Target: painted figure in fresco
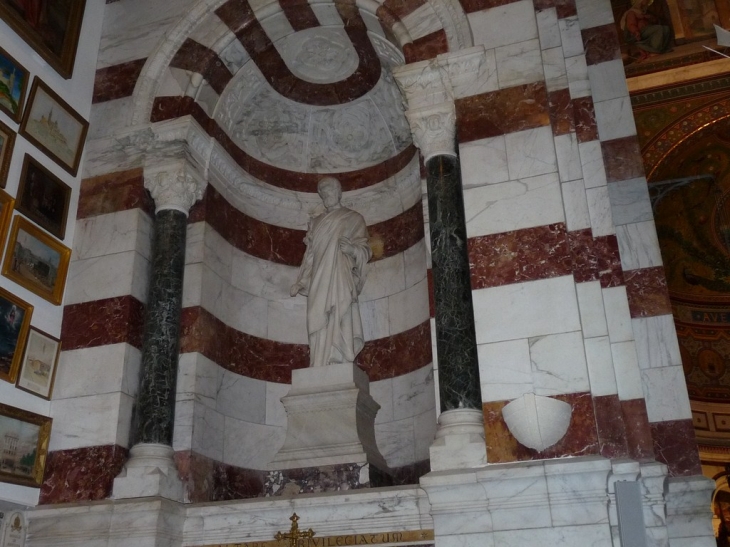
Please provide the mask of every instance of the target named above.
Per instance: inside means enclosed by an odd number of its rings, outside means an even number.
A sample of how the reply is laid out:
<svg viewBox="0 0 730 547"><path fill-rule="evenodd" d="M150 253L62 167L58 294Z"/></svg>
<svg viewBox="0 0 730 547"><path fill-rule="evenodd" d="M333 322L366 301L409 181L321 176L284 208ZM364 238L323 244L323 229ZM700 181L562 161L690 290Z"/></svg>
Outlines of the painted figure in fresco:
<svg viewBox="0 0 730 547"><path fill-rule="evenodd" d="M671 50L671 28L666 25L659 24L658 18L646 12L654 0L632 0L632 7L623 14L620 24L627 42L635 44L640 50L641 60L645 59L654 54L661 54Z"/></svg>
<svg viewBox="0 0 730 547"><path fill-rule="evenodd" d="M342 190L338 179L326 176L318 183L318 192L326 209L324 213L312 219L304 241L307 247L296 283L291 287L290 295L302 294L307 296L307 323L310 351L310 366L323 366L333 363L352 362L364 346L362 325L359 311L358 298L365 281L365 265L372 255L368 242L368 234L364 219L360 214L341 205Z"/></svg>

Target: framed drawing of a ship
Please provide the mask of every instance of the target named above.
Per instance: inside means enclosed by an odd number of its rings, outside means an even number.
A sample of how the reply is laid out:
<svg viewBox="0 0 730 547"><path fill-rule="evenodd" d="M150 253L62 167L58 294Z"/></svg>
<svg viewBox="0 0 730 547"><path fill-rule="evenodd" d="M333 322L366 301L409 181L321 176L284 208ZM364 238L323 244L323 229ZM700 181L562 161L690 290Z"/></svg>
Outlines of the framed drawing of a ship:
<svg viewBox="0 0 730 547"><path fill-rule="evenodd" d="M35 76L31 89L27 106L20 127L20 134L34 144L73 176L77 173L89 123L41 80Z"/></svg>
<svg viewBox="0 0 730 547"><path fill-rule="evenodd" d="M0 0L0 17L63 77L68 79L72 76L86 0Z"/></svg>

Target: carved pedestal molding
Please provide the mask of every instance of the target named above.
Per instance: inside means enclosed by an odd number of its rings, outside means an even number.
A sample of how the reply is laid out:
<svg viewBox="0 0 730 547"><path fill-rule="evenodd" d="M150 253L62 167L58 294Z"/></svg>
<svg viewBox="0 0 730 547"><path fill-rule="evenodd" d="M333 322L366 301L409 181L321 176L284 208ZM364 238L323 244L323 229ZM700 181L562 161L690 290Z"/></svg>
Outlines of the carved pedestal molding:
<svg viewBox="0 0 730 547"><path fill-rule="evenodd" d="M484 420L482 411L473 409L455 409L442 412L438 419L438 427L435 440L430 447L430 463L432 471L439 471L477 467L487 465L484 426Z"/></svg>
<svg viewBox="0 0 730 547"><path fill-rule="evenodd" d="M188 215L190 209L198 200L202 199L206 183L199 171L186 160L180 160L175 162L158 165L149 165L144 168L144 185L150 192L155 203L155 213L169 209L176 210Z"/></svg>
<svg viewBox="0 0 730 547"><path fill-rule="evenodd" d="M154 443L141 443L131 448L130 457L120 474L114 479L113 494L114 499L122 499L144 497L160 497L180 502L184 501L184 488L182 482L179 478L173 457L174 452L171 446Z"/></svg>

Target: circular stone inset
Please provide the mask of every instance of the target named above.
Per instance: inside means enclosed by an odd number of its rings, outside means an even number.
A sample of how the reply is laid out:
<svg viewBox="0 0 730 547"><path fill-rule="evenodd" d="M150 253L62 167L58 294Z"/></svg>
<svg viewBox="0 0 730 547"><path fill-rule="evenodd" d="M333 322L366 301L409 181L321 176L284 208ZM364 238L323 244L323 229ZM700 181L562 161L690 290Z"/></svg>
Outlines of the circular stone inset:
<svg viewBox="0 0 730 547"><path fill-rule="evenodd" d="M343 28L316 27L294 33L284 38L282 44L277 44L281 52L282 57L293 74L306 81L314 83L334 83L345 79L355 71L359 64L359 58L349 38Z"/></svg>

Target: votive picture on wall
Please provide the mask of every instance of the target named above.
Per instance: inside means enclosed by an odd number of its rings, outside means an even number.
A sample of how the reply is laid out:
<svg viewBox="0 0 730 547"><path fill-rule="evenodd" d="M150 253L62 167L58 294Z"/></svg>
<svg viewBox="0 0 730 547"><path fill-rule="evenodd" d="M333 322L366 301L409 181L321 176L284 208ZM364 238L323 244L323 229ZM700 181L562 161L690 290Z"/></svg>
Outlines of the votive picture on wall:
<svg viewBox="0 0 730 547"><path fill-rule="evenodd" d="M27 336L33 309L30 305L0 287L0 379L14 383L16 380L22 356L22 352Z"/></svg>
<svg viewBox="0 0 730 547"><path fill-rule="evenodd" d="M0 481L29 486L38 487L42 481L47 455L52 419L47 417L0 403Z"/></svg>
<svg viewBox="0 0 730 547"><path fill-rule="evenodd" d="M29 72L24 68L11 56L7 53L4 49L0 48L0 109L8 115L14 122L20 122L22 113L22 109L29 78Z"/></svg>

